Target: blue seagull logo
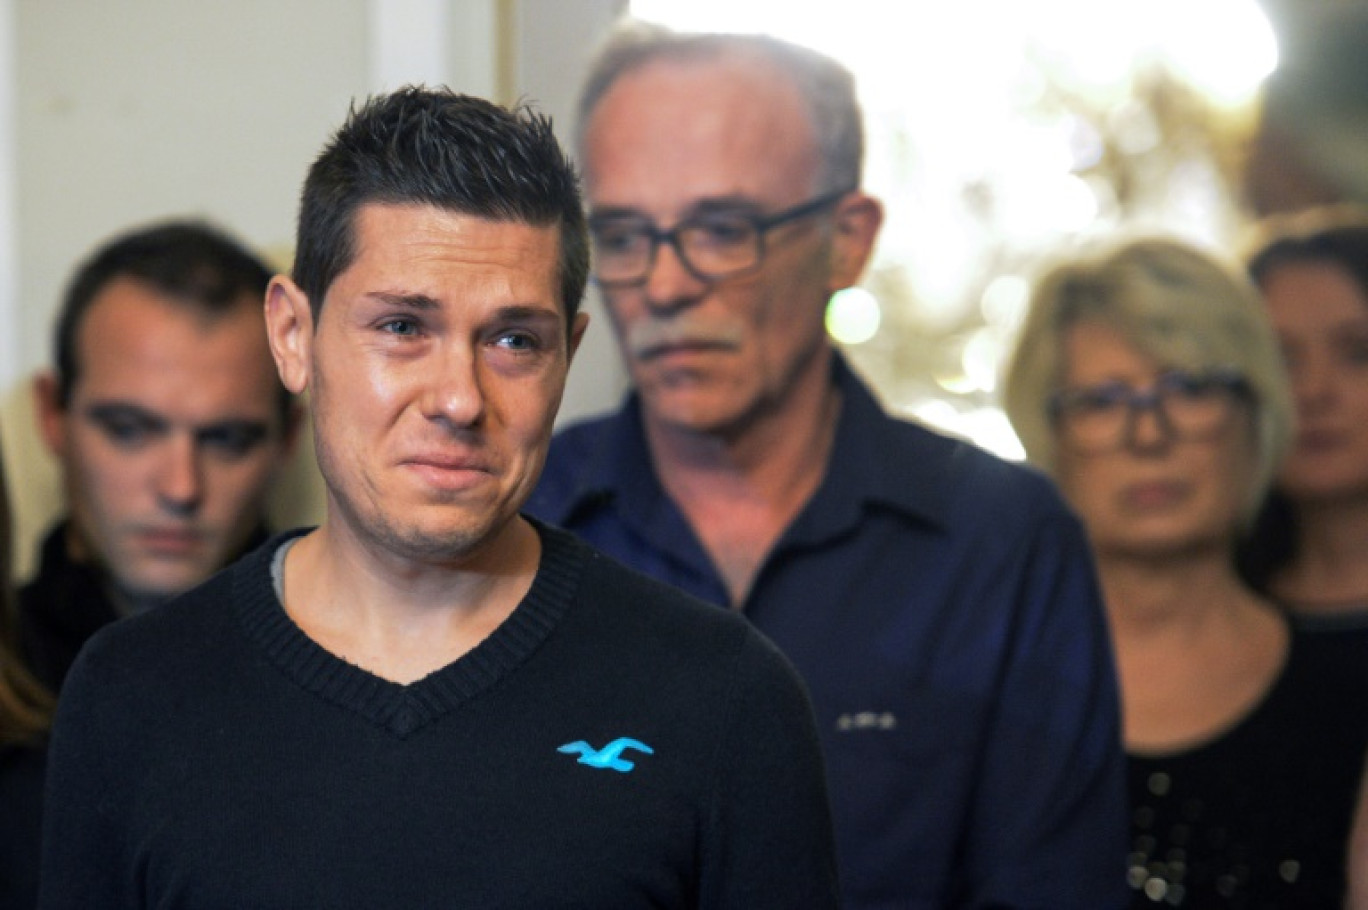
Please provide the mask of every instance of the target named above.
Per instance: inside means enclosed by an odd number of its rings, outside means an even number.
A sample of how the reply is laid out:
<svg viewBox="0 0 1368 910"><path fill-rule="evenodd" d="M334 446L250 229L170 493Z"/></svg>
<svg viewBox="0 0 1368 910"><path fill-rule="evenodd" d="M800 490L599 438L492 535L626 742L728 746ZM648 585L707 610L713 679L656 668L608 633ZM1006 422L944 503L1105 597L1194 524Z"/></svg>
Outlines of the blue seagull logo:
<svg viewBox="0 0 1368 910"><path fill-rule="evenodd" d="M561 746L557 751L561 753L572 754L579 753L578 763L597 768L609 768L622 773L630 772L636 764L621 757L625 749L634 749L647 754L653 754L653 748L637 740L625 736L614 740L600 750L596 750L584 741L578 741Z"/></svg>

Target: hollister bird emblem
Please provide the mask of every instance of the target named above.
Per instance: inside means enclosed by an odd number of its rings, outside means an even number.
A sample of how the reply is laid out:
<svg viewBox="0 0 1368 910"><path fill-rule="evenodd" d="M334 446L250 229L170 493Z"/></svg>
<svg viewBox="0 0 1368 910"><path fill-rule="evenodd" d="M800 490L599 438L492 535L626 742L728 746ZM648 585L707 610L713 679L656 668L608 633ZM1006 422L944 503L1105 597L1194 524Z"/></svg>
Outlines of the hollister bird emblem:
<svg viewBox="0 0 1368 910"><path fill-rule="evenodd" d="M620 757L625 749L634 749L646 754L653 754L653 748L635 739L622 737L612 741L601 749L596 750L584 741L578 741L558 747L559 752L569 754L579 754L578 763L597 768L610 768L619 772L625 773L633 769L635 763Z"/></svg>

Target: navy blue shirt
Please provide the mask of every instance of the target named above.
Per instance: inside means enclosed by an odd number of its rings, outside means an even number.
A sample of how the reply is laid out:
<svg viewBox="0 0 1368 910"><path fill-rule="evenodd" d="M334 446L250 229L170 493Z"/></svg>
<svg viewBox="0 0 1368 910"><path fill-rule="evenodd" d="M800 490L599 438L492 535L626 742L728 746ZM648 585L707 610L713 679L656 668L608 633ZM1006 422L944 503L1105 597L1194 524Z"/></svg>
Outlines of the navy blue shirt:
<svg viewBox="0 0 1368 910"><path fill-rule="evenodd" d="M826 757L846 908L1034 908L1094 910L1125 905L1126 798L1115 674L1099 591L1082 528L1041 474L888 415L838 356L833 373L844 403L823 483L769 553L741 609L788 656L809 686ZM721 606L729 603L725 584L693 531L652 470L637 398L631 395L619 412L568 428L554 437L543 478L526 510L575 532L625 563Z"/></svg>

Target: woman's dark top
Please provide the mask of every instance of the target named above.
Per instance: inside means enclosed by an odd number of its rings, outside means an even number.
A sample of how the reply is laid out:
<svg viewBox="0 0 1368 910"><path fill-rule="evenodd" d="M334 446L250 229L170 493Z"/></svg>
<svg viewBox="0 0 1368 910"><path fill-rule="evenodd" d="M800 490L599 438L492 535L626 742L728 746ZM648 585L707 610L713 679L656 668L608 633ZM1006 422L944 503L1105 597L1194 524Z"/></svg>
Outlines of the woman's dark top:
<svg viewBox="0 0 1368 910"><path fill-rule="evenodd" d="M1261 702L1231 728L1195 748L1169 754L1128 754L1132 849L1127 862L1133 908L1279 908L1335 908L1341 906L1346 886L1346 850L1368 733L1368 664L1344 665L1345 650L1321 636L1294 629L1285 666Z"/></svg>

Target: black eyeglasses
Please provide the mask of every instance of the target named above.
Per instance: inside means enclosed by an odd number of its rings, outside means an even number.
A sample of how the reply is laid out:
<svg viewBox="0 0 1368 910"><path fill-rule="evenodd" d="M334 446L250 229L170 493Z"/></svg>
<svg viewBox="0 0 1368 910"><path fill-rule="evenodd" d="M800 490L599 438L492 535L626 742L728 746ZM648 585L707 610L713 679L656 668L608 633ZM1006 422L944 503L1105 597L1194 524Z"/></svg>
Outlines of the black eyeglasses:
<svg viewBox="0 0 1368 910"><path fill-rule="evenodd" d="M588 222L594 245L594 272L597 283L608 288L640 285L646 281L653 266L660 243L669 243L685 268L701 280L713 281L740 276L758 269L765 254L764 237L774 227L817 213L854 190L841 189L768 216L736 211L704 212L685 219L669 230L662 230L644 216L629 213L592 215Z"/></svg>
<svg viewBox="0 0 1368 910"><path fill-rule="evenodd" d="M1081 455L1101 454L1122 448L1133 443L1135 422L1140 411L1151 410L1167 435L1175 439L1196 440L1212 437L1225 426L1233 413L1235 403L1252 401L1253 392L1245 378L1233 370L1220 368L1201 372L1167 371L1148 389L1136 389L1120 381L1058 391L1049 399L1048 410L1063 445Z"/></svg>

